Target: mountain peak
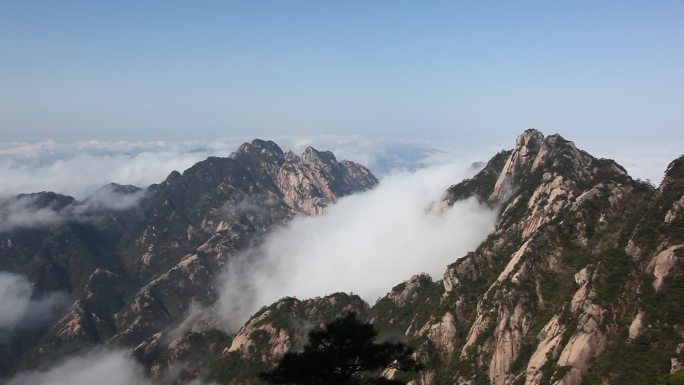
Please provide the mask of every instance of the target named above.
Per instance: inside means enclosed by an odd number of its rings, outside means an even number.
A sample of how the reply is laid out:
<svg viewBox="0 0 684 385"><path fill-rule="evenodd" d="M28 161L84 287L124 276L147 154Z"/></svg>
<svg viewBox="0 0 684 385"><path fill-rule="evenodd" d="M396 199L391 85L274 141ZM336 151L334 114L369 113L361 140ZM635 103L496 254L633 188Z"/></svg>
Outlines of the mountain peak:
<svg viewBox="0 0 684 385"><path fill-rule="evenodd" d="M566 151L565 157L573 158L578 161L584 161L587 154L582 154L575 146L573 142L565 140L561 135L557 134L546 136L541 132L535 129L528 129L516 138L516 145L511 156L517 161L519 166L526 167L530 171L534 171L541 165L552 157L552 155L560 155L559 151Z"/></svg>
<svg viewBox="0 0 684 385"><path fill-rule="evenodd" d="M589 184L598 177L602 179L624 179L627 175L625 170L612 160L597 159L585 152L578 149L572 141L568 141L558 134L546 136L540 131L535 129L527 129L516 138L515 147L511 150L501 152L489 161L486 167L474 177L450 188L446 201L455 201L476 194L481 200L491 203L500 202L510 196L510 192L518 188L533 189L545 180L559 177L574 184Z"/></svg>
<svg viewBox="0 0 684 385"><path fill-rule="evenodd" d="M678 158L674 160L670 163L666 169L664 178L661 184L660 189L661 191L667 188L678 181L684 180L684 154Z"/></svg>
<svg viewBox="0 0 684 385"><path fill-rule="evenodd" d="M26 202L30 202L33 207L40 208L50 207L56 210L59 210L76 202L75 198L50 191L40 191L42 192L19 194L12 199L23 200Z"/></svg>
<svg viewBox="0 0 684 385"><path fill-rule="evenodd" d="M126 185L115 183L108 183L99 189L95 193L106 192L110 192L120 194L130 194L138 192L142 190L142 188L133 185L127 184Z"/></svg>
<svg viewBox="0 0 684 385"><path fill-rule="evenodd" d="M541 131L531 128L526 130L516 138L516 145L514 151L519 151L525 153L532 153L536 154L543 149L567 149L572 151L577 156L581 156L581 154L572 141L568 141L559 134L553 134L546 137Z"/></svg>
<svg viewBox="0 0 684 385"><path fill-rule="evenodd" d="M327 163L333 163L337 161L333 153L329 151L319 151L314 148L310 146L307 146L302 155L303 160L307 162L320 161Z"/></svg>
<svg viewBox="0 0 684 385"><path fill-rule="evenodd" d="M536 129L531 128L526 130L516 138L516 149L531 146L536 146L538 147L540 143L544 141L545 138L543 133Z"/></svg>
<svg viewBox="0 0 684 385"><path fill-rule="evenodd" d="M250 156L269 160L273 160L280 166L284 160L284 154L282 150L275 142L269 140L255 139L250 142L243 143L231 157L235 158L245 156Z"/></svg>

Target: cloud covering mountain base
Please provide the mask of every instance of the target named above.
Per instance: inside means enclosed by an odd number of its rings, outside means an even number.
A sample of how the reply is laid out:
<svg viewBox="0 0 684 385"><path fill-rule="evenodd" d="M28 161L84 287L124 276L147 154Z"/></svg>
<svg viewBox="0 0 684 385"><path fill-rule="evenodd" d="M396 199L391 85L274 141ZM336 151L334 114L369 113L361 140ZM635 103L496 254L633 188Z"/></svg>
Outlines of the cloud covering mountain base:
<svg viewBox="0 0 684 385"><path fill-rule="evenodd" d="M68 296L66 293L58 292L51 293L37 298L33 298L33 287L29 281L25 276L0 270L0 332L5 331L10 331L14 329L25 329L34 327L43 324L55 316L67 306L68 302Z"/></svg>
<svg viewBox="0 0 684 385"><path fill-rule="evenodd" d="M145 376L143 367L124 352L100 349L87 352L81 355L73 356L59 363L44 371L33 371L20 373L9 381L6 385L90 385L94 384L103 385L148 385L152 383Z"/></svg>

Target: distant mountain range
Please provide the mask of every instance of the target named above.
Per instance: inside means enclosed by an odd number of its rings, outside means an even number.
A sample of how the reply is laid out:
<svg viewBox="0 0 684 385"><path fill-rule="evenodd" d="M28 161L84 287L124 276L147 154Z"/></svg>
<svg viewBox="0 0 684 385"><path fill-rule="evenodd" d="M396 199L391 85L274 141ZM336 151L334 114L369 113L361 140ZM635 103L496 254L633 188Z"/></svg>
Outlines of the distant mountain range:
<svg viewBox="0 0 684 385"><path fill-rule="evenodd" d="M400 339L414 347L426 370L409 379L413 385L461 384L534 385L651 384L659 376L684 366L684 156L671 162L659 187L632 179L617 162L593 157L559 135L545 136L537 130L527 130L516 139L515 148L495 154L474 177L453 184L436 207L446 208L472 196L498 211L497 225L477 249L453 261L439 281L422 274L399 284L372 306L353 294L340 293L313 299L285 298L261 309L233 336L209 319L203 327L179 335L172 332L196 303L210 307L218 298L213 278L232 257L296 215L318 215L341 197L372 188L379 182L367 168L349 161L337 161L333 153L307 148L303 154L284 153L274 142L257 140L244 144L228 158L209 158L146 189L110 184L83 201L48 192L15 196L0 205L0 271L24 275L33 285L35 299L55 292L68 293L69 302L51 322L30 328L0 329L0 377L40 366L58 357L100 344L126 347L146 368L150 377L164 383L186 383L196 378L228 384L257 384L256 373L269 368L288 350L302 347L308 329L352 310L373 323L385 339Z"/></svg>

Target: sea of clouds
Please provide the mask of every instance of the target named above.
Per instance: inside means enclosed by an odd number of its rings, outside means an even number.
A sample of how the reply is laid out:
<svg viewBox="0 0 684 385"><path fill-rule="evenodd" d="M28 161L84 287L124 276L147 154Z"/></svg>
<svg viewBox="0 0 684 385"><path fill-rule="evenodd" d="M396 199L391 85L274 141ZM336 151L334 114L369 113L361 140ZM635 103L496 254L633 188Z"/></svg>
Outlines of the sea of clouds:
<svg viewBox="0 0 684 385"><path fill-rule="evenodd" d="M395 285L419 273L427 273L439 280L448 264L456 260L475 248L493 228L498 210L481 205L474 199L459 202L448 208L441 207L439 203L449 185L472 175L476 171L464 163L450 163L430 166L414 171L400 171L386 175L375 189L344 198L334 205L327 208L323 215L296 218L286 226L273 231L262 244L230 260L220 279L221 295L219 303L220 312L233 329L240 327L254 311L285 296L295 296L302 299L325 295L340 291L356 293L369 303L373 303Z"/></svg>
<svg viewBox="0 0 684 385"><path fill-rule="evenodd" d="M143 142L94 140L65 143L52 140L33 143L0 143L0 179L4 181L0 186L0 197L14 194L44 191L52 191L82 199L109 183L128 184L143 187L163 181L170 172L176 170L181 172L198 162L210 156L227 156L250 138L225 138L204 142L191 141L181 142L153 141ZM285 152L290 149L300 154L306 146L313 146L320 150L332 150L339 159L349 159L365 165L381 175L398 168L414 169L436 157L443 156L445 151L427 143L394 139L366 139L356 136L338 136L327 135L307 137L285 137L272 138Z"/></svg>
<svg viewBox="0 0 684 385"><path fill-rule="evenodd" d="M321 150L332 150L339 159L349 159L366 165L382 178L376 189L341 199L321 216L296 218L287 225L276 229L259 245L232 259L217 279L222 294L215 310L231 328L236 329L257 309L287 295L304 299L340 291L357 293L371 304L398 283L424 271L438 280L446 266L475 248L493 228L497 211L468 199L445 209L438 204L447 187L475 173L470 161L485 161L499 149L456 149L424 143L390 139L366 139L355 136L321 136L317 137L283 137L274 139L285 151L291 149L299 153L309 144ZM134 206L144 193L120 196L115 192L102 187L111 182L145 187L161 181L173 170L182 171L209 156L227 156L247 138L230 138L207 142L108 142L104 141L17 143L0 144L0 214L4 215L0 232L17 226L32 227L73 219L88 220L83 214L99 209L124 209ZM107 385L150 384L142 368L126 351L97 349L68 357L46 369L21 373L9 380L8 385L98 384ZM0 333L41 324L54 317L68 305L65 293L54 293L36 297L27 277L0 271ZM636 177L659 182L666 165L678 155L615 148L603 154L590 150L594 155L614 158ZM82 200L80 208L71 207L65 211L36 209L30 198L1 202L13 194L51 190Z"/></svg>
<svg viewBox="0 0 684 385"><path fill-rule="evenodd" d="M52 140L30 143L0 143L0 197L21 193L52 191L83 199L108 183L130 184L142 187L161 182L173 170L182 171L209 156L227 156L242 143L254 138L232 137L203 142L197 141L172 142L168 141L110 141L92 140L73 142L60 142ZM448 162L454 159L473 159L485 161L502 148L469 148L457 145L401 139L370 138L354 135L320 135L316 136L286 136L271 138L286 151L291 149L299 154L309 144L320 150L332 150L339 159L349 159L365 165L378 175L384 175L399 169L413 170L431 164ZM589 143L581 147L596 156L613 158L623 165L633 177L659 182L668 163L681 154L669 148L654 148L650 146L626 148L604 143Z"/></svg>

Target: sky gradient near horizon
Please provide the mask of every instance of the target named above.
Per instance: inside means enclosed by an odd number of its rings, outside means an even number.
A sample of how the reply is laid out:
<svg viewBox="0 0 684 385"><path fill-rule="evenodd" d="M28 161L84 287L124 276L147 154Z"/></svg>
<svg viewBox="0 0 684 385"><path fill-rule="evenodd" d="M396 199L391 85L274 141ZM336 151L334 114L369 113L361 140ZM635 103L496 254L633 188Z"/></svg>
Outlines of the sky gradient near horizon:
<svg viewBox="0 0 684 385"><path fill-rule="evenodd" d="M185 140L235 136L267 137L277 135L349 134L482 144L507 144L525 128L536 127L548 134L558 132L573 140L681 143L684 139L684 1L465 2L361 1L330 2L326 1L119 1L0 1L0 141L79 140Z"/></svg>

